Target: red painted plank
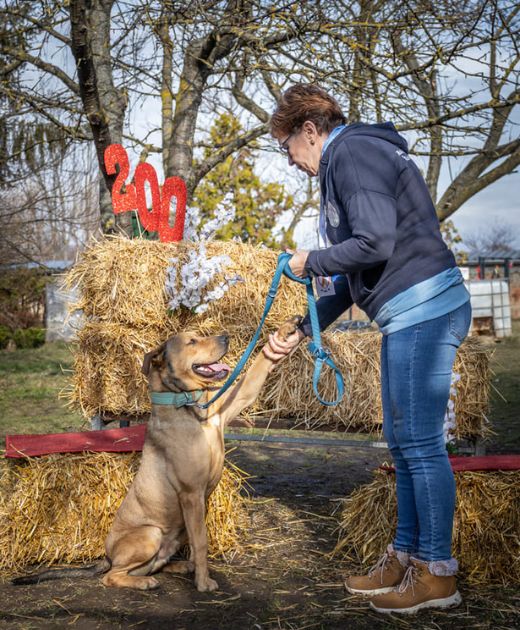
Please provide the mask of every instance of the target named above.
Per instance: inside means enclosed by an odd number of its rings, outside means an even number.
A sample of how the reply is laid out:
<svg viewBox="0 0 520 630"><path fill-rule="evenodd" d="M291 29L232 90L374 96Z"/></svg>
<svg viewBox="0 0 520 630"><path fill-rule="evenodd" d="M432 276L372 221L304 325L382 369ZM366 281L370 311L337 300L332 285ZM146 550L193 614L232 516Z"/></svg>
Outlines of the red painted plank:
<svg viewBox="0 0 520 630"><path fill-rule="evenodd" d="M91 431L72 433L13 435L6 435L6 448L5 457L12 458L71 452L129 452L142 450L146 431L146 424L138 424L130 427L97 431ZM449 456L454 471L516 470L520 470L520 455L494 455L490 456L467 457ZM381 466L382 470L393 471L393 466Z"/></svg>
<svg viewBox="0 0 520 630"><path fill-rule="evenodd" d="M96 452L129 452L142 450L146 429L146 424L140 424L129 427L96 431L91 431L71 433L16 435L7 435L5 457L12 458L19 458L27 456L35 456L58 453L91 451Z"/></svg>
<svg viewBox="0 0 520 630"><path fill-rule="evenodd" d="M449 456L453 471L457 472L464 471L508 470L520 470L520 455L492 455L488 456L471 456L467 457L461 456ZM395 471L394 466L381 466L380 468L387 471Z"/></svg>

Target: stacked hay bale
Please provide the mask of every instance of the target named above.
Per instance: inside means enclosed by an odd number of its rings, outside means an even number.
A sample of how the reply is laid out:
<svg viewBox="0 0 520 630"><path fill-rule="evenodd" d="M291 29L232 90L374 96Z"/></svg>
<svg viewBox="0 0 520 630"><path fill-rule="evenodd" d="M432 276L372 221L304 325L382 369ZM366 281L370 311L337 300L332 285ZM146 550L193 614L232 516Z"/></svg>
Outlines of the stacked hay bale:
<svg viewBox="0 0 520 630"><path fill-rule="evenodd" d="M202 334L212 334L227 330L231 336L231 347L227 359L232 364L242 353L258 325L277 260L277 253L267 249L234 242L212 242L207 244L208 255L228 255L233 263L223 271L227 274L238 274L243 279L203 314L197 315L185 308L168 311L165 281L171 257L185 262L192 243L165 243L111 237L89 246L69 275L68 283L79 287L81 297L77 306L83 310L87 323L79 333L72 385L68 396L72 405L80 408L87 418L97 413L142 414L150 410L146 381L140 371L143 354L180 330L192 329ZM367 431L380 431L382 419L379 380L380 334L375 332L359 333L338 332L323 334L324 344L329 348L346 381L346 395L338 407L325 407L317 401L312 390L313 361L303 345L270 376L251 412L271 418L292 418L295 424L310 428L323 427L344 430L351 427ZM459 350L455 371L461 374L456 401L457 437L474 437L484 434L489 390L489 351L476 340L470 339ZM265 336L291 315L306 313L305 291L302 286L284 278L263 332ZM330 400L336 396L333 373L324 368L321 385L322 395ZM217 275L215 283L223 278Z"/></svg>
<svg viewBox="0 0 520 630"><path fill-rule="evenodd" d="M20 572L29 565L80 562L90 561L104 556L104 542L116 512L131 483L140 463L140 453L89 453L53 455L22 460L0 460L0 575L7 576ZM248 519L242 489L245 477L240 470L226 464L221 481L208 501L207 523L209 551L212 556L223 555L230 550L239 549L248 529Z"/></svg>
<svg viewBox="0 0 520 630"><path fill-rule="evenodd" d="M68 286L78 286L81 298L76 306L84 312L86 324L79 333L70 398L72 405L80 407L86 418L96 413L137 414L149 411L150 407L146 381L140 370L144 353L157 346L174 333L189 329L203 334L217 334L227 330L231 338L230 350L226 359L230 363L236 362L255 330L262 313L271 275L276 265L277 254L267 249L231 242L207 243L208 256L227 254L233 262L224 269L225 274L241 276L242 280L219 300L211 304L205 314L197 315L187 308L179 308L172 312L168 310L168 297L165 291L167 270L173 257L186 262L192 243L163 243L138 239L132 240L114 237L105 239L86 249L68 277ZM305 292L295 283L283 278L278 296L266 322L264 336L291 315L305 312ZM215 283L223 279L217 276Z"/></svg>
<svg viewBox="0 0 520 630"><path fill-rule="evenodd" d="M331 427L341 431L352 427L369 432L381 430L383 420L380 384L380 365L379 358L382 336L379 332L347 333L338 332L323 334L324 344L329 348L335 361L345 378L345 396L341 404L336 407L323 407L313 394L311 386L314 366L306 348L302 348L281 365L278 371L279 379L270 378L261 399L267 410L274 409L277 417L293 417L308 428ZM490 375L489 361L490 349L475 338L470 337L462 344L457 353L454 370L461 377L456 386L457 393L454 398L456 422L455 438L471 438L485 435L490 431L486 417L489 397ZM333 399L335 388L333 371L323 371L322 385L325 398ZM301 352L305 358L303 362Z"/></svg>
<svg viewBox="0 0 520 630"><path fill-rule="evenodd" d="M506 585L520 582L520 508L520 470L497 471L497 470L483 472L455 471L457 498L453 537L453 554L459 561L461 573L473 584L487 584L500 583ZM359 488L344 501L340 521L340 534L333 555L373 566L394 536L397 519L397 509L394 473L378 470L372 482Z"/></svg>

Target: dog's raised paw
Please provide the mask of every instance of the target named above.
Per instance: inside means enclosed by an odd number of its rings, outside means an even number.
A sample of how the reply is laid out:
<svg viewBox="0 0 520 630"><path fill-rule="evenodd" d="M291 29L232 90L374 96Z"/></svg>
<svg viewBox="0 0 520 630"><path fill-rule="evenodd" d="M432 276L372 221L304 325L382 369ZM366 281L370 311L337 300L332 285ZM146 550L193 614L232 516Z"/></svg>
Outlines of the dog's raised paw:
<svg viewBox="0 0 520 630"><path fill-rule="evenodd" d="M285 340L292 334L294 333L299 325L303 319L303 317L299 315L296 315L283 322L278 330L278 335Z"/></svg>

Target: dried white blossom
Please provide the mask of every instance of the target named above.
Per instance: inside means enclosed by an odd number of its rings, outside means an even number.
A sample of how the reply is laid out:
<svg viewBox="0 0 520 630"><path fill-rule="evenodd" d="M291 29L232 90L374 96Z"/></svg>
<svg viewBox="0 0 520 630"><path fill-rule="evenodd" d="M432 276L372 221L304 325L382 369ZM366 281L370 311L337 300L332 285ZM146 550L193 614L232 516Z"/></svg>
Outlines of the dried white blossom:
<svg viewBox="0 0 520 630"><path fill-rule="evenodd" d="M199 240L197 229L200 224L200 212L197 207L193 207L186 210L184 232L183 237L185 241L195 241Z"/></svg>
<svg viewBox="0 0 520 630"><path fill-rule="evenodd" d="M224 280L208 291L208 287L214 279L232 260L226 255L221 255L208 258L205 242L212 239L217 231L235 217L235 209L229 206L229 198L226 203L217 209L214 219L208 222L198 234L197 227L200 222L200 214L197 208L193 208L187 212L184 236L185 240L189 240L196 243L195 247L188 252L188 261L180 266L178 257L170 259L165 286L166 292L169 298L168 306L172 311L182 306L192 309L197 313L201 313L208 309L210 303L222 298L227 290L243 279L238 276L225 276Z"/></svg>
<svg viewBox="0 0 520 630"><path fill-rule="evenodd" d="M210 303L223 297L226 292L233 286L244 279L237 275L235 276L225 276L223 281L221 282L204 296L204 302L195 308L195 313L200 313L205 312L208 308Z"/></svg>
<svg viewBox="0 0 520 630"><path fill-rule="evenodd" d="M223 199L220 206L216 209L214 218L206 223L201 229L199 240L211 240L219 229L232 221L235 217L235 209L232 204L232 196L229 192Z"/></svg>
<svg viewBox="0 0 520 630"><path fill-rule="evenodd" d="M457 394L457 384L461 377L459 373L452 372L450 390L450 394L444 419L443 431L445 443L450 443L455 441L454 431L456 427L455 401Z"/></svg>

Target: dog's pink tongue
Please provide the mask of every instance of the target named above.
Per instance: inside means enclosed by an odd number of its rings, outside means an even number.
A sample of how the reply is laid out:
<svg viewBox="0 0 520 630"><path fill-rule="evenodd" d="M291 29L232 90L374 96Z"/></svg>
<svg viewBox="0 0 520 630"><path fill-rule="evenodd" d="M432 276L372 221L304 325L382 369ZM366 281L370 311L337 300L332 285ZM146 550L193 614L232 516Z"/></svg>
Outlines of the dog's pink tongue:
<svg viewBox="0 0 520 630"><path fill-rule="evenodd" d="M229 372L231 368L227 365L223 363L213 363L206 366L209 368L214 372L218 372L223 371Z"/></svg>

